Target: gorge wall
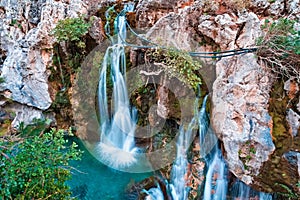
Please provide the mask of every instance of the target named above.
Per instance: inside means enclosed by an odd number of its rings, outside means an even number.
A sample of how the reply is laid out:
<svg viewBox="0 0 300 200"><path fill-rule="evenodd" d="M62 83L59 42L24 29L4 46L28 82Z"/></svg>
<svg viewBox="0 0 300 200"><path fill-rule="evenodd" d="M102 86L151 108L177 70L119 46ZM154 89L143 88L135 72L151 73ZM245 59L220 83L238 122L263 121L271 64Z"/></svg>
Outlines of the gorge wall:
<svg viewBox="0 0 300 200"><path fill-rule="evenodd" d="M222 142L225 158L228 163L230 171L244 182L260 190L268 192L286 192L281 185L285 185L294 191L300 192L296 185L300 178L300 113L299 82L295 79L277 79L268 68L257 57L254 52L220 59L202 59L203 66L199 73L201 74L210 94L211 104L211 125L217 135ZM59 20L86 14L86 20L93 16L94 20L87 36L94 45L101 43L105 38L103 31L104 24L101 12L109 6L123 1L40 0L32 1L21 1L17 0L9 1L1 0L0 7L0 74L4 81L0 86L0 121L2 126L1 135L9 129L18 127L20 122L31 123L34 118L51 118L55 123L57 114L50 109L55 100L56 94L65 88L61 83L50 83L49 78L54 69L59 70L53 63L55 39L51 32ZM144 31L146 37L161 45L178 48L185 51L202 52L223 51L241 48L248 48L255 47L257 38L263 34L261 27L266 19L275 20L281 17L288 17L297 21L296 26L300 27L300 0L284 0L269 1L265 0L243 1L234 0L222 1L209 1L205 0L195 1L178 0L174 1L151 0L141 0L136 2L136 9L131 20L135 28ZM166 98L169 94L160 87L157 92L160 103L157 109L167 109L168 113L160 117L172 118L172 108ZM78 132L85 139L87 130L83 123ZM71 106L76 107L77 99L71 99ZM60 124L58 119L58 126L65 126L74 124ZM67 51L61 43L62 51ZM72 94L72 86L67 92ZM68 116L73 117L72 112Z"/></svg>

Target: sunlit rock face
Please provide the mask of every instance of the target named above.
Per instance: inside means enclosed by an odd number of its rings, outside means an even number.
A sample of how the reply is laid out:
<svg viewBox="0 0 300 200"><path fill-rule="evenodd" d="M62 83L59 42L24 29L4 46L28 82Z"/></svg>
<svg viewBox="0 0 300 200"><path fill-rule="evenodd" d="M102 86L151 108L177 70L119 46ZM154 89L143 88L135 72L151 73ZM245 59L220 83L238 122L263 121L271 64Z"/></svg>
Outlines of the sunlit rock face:
<svg viewBox="0 0 300 200"><path fill-rule="evenodd" d="M143 0L138 3L136 9L137 24L137 28L149 28L153 26L159 19L165 16L171 12L174 12L177 8L177 4L181 1L179 0L166 0L168 1L160 0Z"/></svg>
<svg viewBox="0 0 300 200"><path fill-rule="evenodd" d="M253 183L252 177L258 175L263 162L267 161L269 156L275 149L272 139L270 123L273 121L268 113L269 94L272 83L271 74L262 66L257 63L257 59L254 54L246 54L222 59L216 63L216 79L213 86L211 122L214 129L219 138L223 141L226 154L225 158L229 165L229 169L239 178L247 184ZM246 13L240 16L232 16L225 14L214 16L204 16L200 17L200 23L198 27L205 35L211 38L218 44L222 50L228 50L238 48L246 48L255 45L255 39L261 34L259 18L253 13ZM243 150L251 147L252 144L255 152L249 159L243 159L248 156L243 154Z"/></svg>
<svg viewBox="0 0 300 200"><path fill-rule="evenodd" d="M48 78L50 72L48 67L51 65L53 53L52 49L54 40L50 33L58 21L67 17L76 17L79 13L84 14L86 11L86 5L80 0L72 1L52 1L48 0L30 1L7 1L5 0L0 2L0 50L1 54L0 65L1 75L5 80L0 89L1 93L5 98L10 99L9 103L21 104L22 106L15 106L15 110L16 116L12 125L17 127L19 122L25 119L32 119L24 121L29 124L34 116L38 118L43 117L42 111L47 110L50 106L53 100L49 91ZM5 100L2 105L6 105Z"/></svg>
<svg viewBox="0 0 300 200"><path fill-rule="evenodd" d="M226 159L232 172L246 183L251 185L252 181L252 176L258 175L260 167L262 166L263 162L267 161L269 156L275 149L272 139L270 126L272 119L268 112L268 108L269 92L271 88L272 80L270 80L270 74L257 64L257 60L252 53L232 58L224 58L217 63L217 70L218 76L213 87L213 95L212 99L213 105L211 120L216 133L223 141L226 153ZM243 160L243 150L247 145L254 150L249 160Z"/></svg>

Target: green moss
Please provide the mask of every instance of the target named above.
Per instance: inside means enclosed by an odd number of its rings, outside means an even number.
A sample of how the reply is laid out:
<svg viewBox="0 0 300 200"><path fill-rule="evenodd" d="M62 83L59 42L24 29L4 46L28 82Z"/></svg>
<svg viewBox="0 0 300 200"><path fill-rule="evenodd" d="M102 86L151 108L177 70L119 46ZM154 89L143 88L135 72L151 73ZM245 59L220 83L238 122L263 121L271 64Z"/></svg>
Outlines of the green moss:
<svg viewBox="0 0 300 200"><path fill-rule="evenodd" d="M269 104L270 104L269 108L269 112L272 118L273 122L273 130L272 134L276 141L280 139L278 138L285 137L289 137L290 134L288 133L289 127L288 128L288 123L286 120L286 110L288 106L288 98L285 94L285 92L283 88L284 84L284 80L280 80L275 83L272 89L271 96Z"/></svg>
<svg viewBox="0 0 300 200"><path fill-rule="evenodd" d="M256 154L256 150L255 147L250 147L250 153Z"/></svg>
<svg viewBox="0 0 300 200"><path fill-rule="evenodd" d="M280 192L276 193L281 197L284 197L285 199L294 200L298 199L299 195L298 197L298 194L294 193L292 189L290 189L287 185L280 183L275 183L275 186L277 186L281 187L284 191L285 192Z"/></svg>

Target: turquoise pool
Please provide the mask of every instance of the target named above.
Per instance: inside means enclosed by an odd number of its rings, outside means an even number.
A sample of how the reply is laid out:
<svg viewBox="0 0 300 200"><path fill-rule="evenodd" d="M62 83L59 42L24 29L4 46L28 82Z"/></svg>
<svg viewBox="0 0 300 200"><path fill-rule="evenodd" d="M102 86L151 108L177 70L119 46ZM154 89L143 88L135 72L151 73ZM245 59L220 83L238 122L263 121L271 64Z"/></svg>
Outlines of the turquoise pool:
<svg viewBox="0 0 300 200"><path fill-rule="evenodd" d="M124 199L124 192L127 186L131 183L140 181L152 175L151 173L126 173L114 170L104 165L92 156L88 150L85 147L82 142L76 142L79 144L79 148L84 151L81 161L74 161L70 164L79 171L72 170L72 179L68 182L73 192L73 196L77 196L78 199L87 200L120 200Z"/></svg>

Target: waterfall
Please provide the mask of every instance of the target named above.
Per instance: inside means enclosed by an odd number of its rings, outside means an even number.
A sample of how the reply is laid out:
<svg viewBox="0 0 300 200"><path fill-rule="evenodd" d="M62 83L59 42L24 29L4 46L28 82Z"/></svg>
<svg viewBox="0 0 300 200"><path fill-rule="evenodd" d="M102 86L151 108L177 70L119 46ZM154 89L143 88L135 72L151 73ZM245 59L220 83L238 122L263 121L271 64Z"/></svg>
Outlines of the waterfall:
<svg viewBox="0 0 300 200"><path fill-rule="evenodd" d="M217 138L209 126L209 116L206 110L207 95L203 100L202 106L199 112L195 108L195 114L185 131L182 125L180 128L180 132L176 142L177 151L177 155L171 171L171 180L165 183L169 194L172 200L184 200L188 199L188 188L186 185L187 163L188 165L187 155L187 151L191 142L192 131L198 123L199 129L199 139L201 151L200 156L205 160L207 168L204 185L204 189L202 199L205 200L219 200L230 199L237 200L235 199L246 200L254 199L267 200L272 200L272 195L270 194L255 191L245 184L238 180L229 190L228 187L228 171L227 166L221 152ZM148 194L144 200L159 200L163 199L163 193L160 187L158 186L147 190L142 190ZM195 105L198 105L198 99L196 99Z"/></svg>
<svg viewBox="0 0 300 200"><path fill-rule="evenodd" d="M126 69L126 63L124 46L122 41L126 36L126 18L125 13L133 10L133 4L130 3L125 5L124 9L118 16L115 21L115 30L118 35L117 41L114 41L115 38L110 37L113 45L108 48L105 54L100 73L98 88L98 101L100 117L100 127L101 135L100 144L98 145L96 150L99 154L101 161L113 168L117 168L129 166L136 161L134 154L135 154L135 149L134 136L137 119L137 112L135 108L131 108L128 95L125 77ZM111 81L112 89L112 100L110 105L108 101L107 90L109 81ZM110 79L106 78L110 71ZM111 107L110 112L109 111L109 104Z"/></svg>
<svg viewBox="0 0 300 200"><path fill-rule="evenodd" d="M137 120L137 110L130 106L126 82L126 60L124 42L126 38L126 12L133 11L133 4L129 3L125 5L123 12L119 14L114 23L117 40L109 34L109 28L105 27L112 44L106 51L99 76L98 93L98 101L100 117L100 129L101 133L100 142L96 148L101 161L113 168L118 169L127 167L137 162L136 156L137 150L136 150L134 138ZM228 184L228 180L227 176L228 172L227 167L218 144L218 140L209 126L209 116L206 110L207 95L203 101L202 108L198 111L198 97L195 102L195 111L194 116L188 125L186 130L182 124L176 145L177 152L176 158L171 171L171 180L166 182L166 187L172 200L184 200L188 198L188 188L186 185L188 160L187 159L187 151L191 142L193 131L198 122L200 145L201 149L200 153L200 157L205 159L206 165L208 167L205 179L203 197L204 200L222 200L227 198ZM272 200L272 196L268 194L256 192L241 182L237 182L235 187L231 192L231 197L241 199L248 199L253 196L258 197L262 200ZM147 194L146 200L163 200L164 196L159 184L157 187L142 191ZM111 102L108 101L107 90L109 83L112 88L112 98Z"/></svg>
<svg viewBox="0 0 300 200"><path fill-rule="evenodd" d="M141 191L147 194L147 196L145 198L145 200L164 200L164 196L162 191L159 185L159 184L156 185L158 186L154 188L150 188L148 191L144 189Z"/></svg>
<svg viewBox="0 0 300 200"><path fill-rule="evenodd" d="M179 134L177 138L176 147L176 158L171 171L171 180L166 182L166 188L168 188L169 194L173 200L183 200L187 199L188 195L188 189L186 185L187 165L188 165L187 154L188 149L192 141L193 131L197 124L198 109L197 109L199 101L198 97L195 102L194 109L195 114L185 130L184 125L181 125ZM161 198L160 194L162 194L162 190L158 187L156 188L151 188L148 192L152 191L151 194L146 197L146 200L150 199L157 200ZM157 194L160 196L155 196Z"/></svg>
<svg viewBox="0 0 300 200"><path fill-rule="evenodd" d="M233 199L248 199L267 200L272 200L272 195L270 194L265 193L256 191L252 189L241 181L236 181L229 191L229 196Z"/></svg>
<svg viewBox="0 0 300 200"><path fill-rule="evenodd" d="M225 163L222 157L221 151L218 147L218 142L217 138L209 127L209 117L206 111L206 106L207 96L205 96L202 106L200 110L198 119L199 131L200 149L201 147L200 153L200 157L204 158L208 167L205 180L204 188L204 192L203 199L206 200L221 200L226 199L227 189L227 168Z"/></svg>
<svg viewBox="0 0 300 200"><path fill-rule="evenodd" d="M268 200L272 200L272 195L261 192L258 192L252 189L241 181L238 181L230 188L228 196L227 194L228 190L228 170L226 164L219 147L217 138L209 126L209 118L208 114L205 109L206 106L207 96L204 99L202 107L199 113L198 123L199 125L200 149L201 147L200 157L205 158L206 166L208 167L205 178L203 197L203 200L216 200L233 199L248 200L253 199Z"/></svg>
<svg viewBox="0 0 300 200"><path fill-rule="evenodd" d="M177 151L175 163L173 165L171 173L171 178L169 186L173 200L182 200L187 199L188 193L186 185L186 178L188 161L187 158L187 151L192 141L191 140L192 136L192 132L196 124L196 117L194 117L189 124L186 131L185 131L183 126L180 127L180 132L178 137L176 147L177 145ZM198 104L198 98L195 103Z"/></svg>
<svg viewBox="0 0 300 200"><path fill-rule="evenodd" d="M204 192L203 199L206 200L219 200L226 199L227 189L227 168L223 159L221 153L220 149L216 145L212 153L212 160L208 160L207 163L208 169L206 175L205 183L204 188Z"/></svg>

